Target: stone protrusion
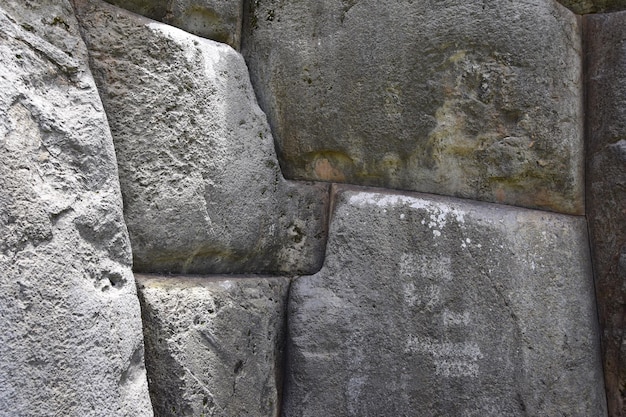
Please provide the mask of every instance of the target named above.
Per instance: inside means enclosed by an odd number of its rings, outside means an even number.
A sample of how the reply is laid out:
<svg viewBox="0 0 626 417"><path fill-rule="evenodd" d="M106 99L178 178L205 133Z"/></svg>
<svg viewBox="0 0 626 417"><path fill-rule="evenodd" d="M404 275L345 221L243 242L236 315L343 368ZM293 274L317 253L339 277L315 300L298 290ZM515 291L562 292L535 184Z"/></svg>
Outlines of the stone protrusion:
<svg viewBox="0 0 626 417"><path fill-rule="evenodd" d="M113 144L100 98L87 64L87 51L79 33L72 7L67 0L3 0L0 8L0 417L51 416L152 416L144 363L140 312L131 265L130 244L122 214L122 204Z"/></svg>
<svg viewBox="0 0 626 417"><path fill-rule="evenodd" d="M229 46L194 36L167 25L155 22L99 1L76 0L75 4L90 53L92 66L107 113L117 152L126 219L132 244L135 271L197 273L269 273L290 274L313 273L321 267L325 243L328 185L285 182L278 164L271 134L264 115L257 104L243 57Z"/></svg>
<svg viewBox="0 0 626 417"><path fill-rule="evenodd" d="M592 275L585 218L435 196L339 187L334 204L325 265L317 275L296 278L290 291L288 329L288 358L283 415L287 417L328 415L330 409L334 417L391 415L511 417L568 415L573 417L606 416Z"/></svg>
<svg viewBox="0 0 626 417"><path fill-rule="evenodd" d="M610 415L614 417L626 416L625 396L626 378L626 340L624 336L626 317L626 12L585 16L587 102L587 202L600 324L601 324L604 355L604 369Z"/></svg>
<svg viewBox="0 0 626 417"><path fill-rule="evenodd" d="M626 0L556 0L577 14L602 13L613 12L626 9Z"/></svg>
<svg viewBox="0 0 626 417"><path fill-rule="evenodd" d="M282 355L285 321L286 298L290 282L288 278L180 277L165 277L137 275L143 317L148 376L156 417L191 416L233 416L278 417L280 408L280 394L282 382Z"/></svg>
<svg viewBox="0 0 626 417"><path fill-rule="evenodd" d="M198 36L228 44L236 49L240 49L243 4L243 0L105 0L110 3L155 20L163 22L179 28Z"/></svg>
<svg viewBox="0 0 626 417"><path fill-rule="evenodd" d="M528 2L478 1L348 1L344 0L298 1L261 0L249 2L244 21L242 50L248 64L261 107L267 114L276 139L278 155L286 178L331 181L428 192L578 214L584 212L581 52L580 29L576 15L552 0Z"/></svg>

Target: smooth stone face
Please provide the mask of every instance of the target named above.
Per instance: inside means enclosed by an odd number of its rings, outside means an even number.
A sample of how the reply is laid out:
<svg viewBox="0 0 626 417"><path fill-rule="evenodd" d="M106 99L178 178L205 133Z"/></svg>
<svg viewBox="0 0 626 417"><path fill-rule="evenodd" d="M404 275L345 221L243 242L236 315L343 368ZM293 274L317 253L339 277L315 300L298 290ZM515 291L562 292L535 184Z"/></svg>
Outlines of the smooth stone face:
<svg viewBox="0 0 626 417"><path fill-rule="evenodd" d="M145 325L146 363L156 417L185 416L235 416L274 417L279 415L285 311L289 278L249 278L215 277L211 278L165 277L137 275Z"/></svg>
<svg viewBox="0 0 626 417"><path fill-rule="evenodd" d="M422 416L606 416L593 287L584 218L442 197L340 188L337 195L324 268L314 276L296 278L290 291L284 417L323 416L333 409L333 416L417 415Z"/></svg>
<svg viewBox="0 0 626 417"><path fill-rule="evenodd" d="M267 113L275 136L281 165L287 178L340 182L428 192L571 213L583 214L583 173L581 43L576 15L553 1L516 2L495 0L477 1L348 0L298 1L259 0L250 3L245 15L243 50L262 109Z"/></svg>
<svg viewBox="0 0 626 417"><path fill-rule="evenodd" d="M625 416L626 410L623 388L626 384L626 340L623 335L626 328L625 314L626 292L626 171L626 12L589 16L585 17L585 25L587 52L587 106L588 146L587 191L588 215L596 280L596 287L604 353L604 368L610 416Z"/></svg>
<svg viewBox="0 0 626 417"><path fill-rule="evenodd" d="M133 249L135 271L164 271L198 273L313 273L321 267L325 242L328 189L327 185L297 184L283 180L275 153L272 137L264 115L257 105L243 58L228 46L193 36L166 25L148 20L101 2L77 0L76 4L92 59L93 68L110 124L117 152L126 218Z"/></svg>
<svg viewBox="0 0 626 417"><path fill-rule="evenodd" d="M626 0L556 0L561 4L570 9L575 13L580 14L613 12L626 9Z"/></svg>
<svg viewBox="0 0 626 417"><path fill-rule="evenodd" d="M243 0L105 0L110 3L155 20L158 20L199 36L228 44L238 50L240 46L243 4Z"/></svg>
<svg viewBox="0 0 626 417"><path fill-rule="evenodd" d="M0 272L0 416L152 416L144 364L140 312L131 265L130 245L122 214L122 205L112 140L95 84L87 66L87 51L81 39L71 5L65 0L6 0L0 7Z"/></svg>

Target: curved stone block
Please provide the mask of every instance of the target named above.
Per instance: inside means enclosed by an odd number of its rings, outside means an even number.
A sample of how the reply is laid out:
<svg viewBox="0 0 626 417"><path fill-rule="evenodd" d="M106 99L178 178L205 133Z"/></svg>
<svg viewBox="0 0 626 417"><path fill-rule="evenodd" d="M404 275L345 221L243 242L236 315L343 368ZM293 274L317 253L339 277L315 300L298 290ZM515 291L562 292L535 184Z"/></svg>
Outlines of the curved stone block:
<svg viewBox="0 0 626 417"><path fill-rule="evenodd" d="M345 0L302 1L260 0L249 3L242 47L262 109L266 112L274 133L281 165L286 178L340 182L428 192L578 214L584 211L581 54L580 28L575 15L554 1L517 2L494 0L479 1Z"/></svg>
<svg viewBox="0 0 626 417"><path fill-rule="evenodd" d="M201 273L312 273L320 269L323 257L328 186L288 182L283 179L276 157L272 137L264 115L257 105L243 57L228 46L194 36L172 27L146 19L99 1L77 0L76 5L92 60L92 65L112 131L118 159L126 219L133 249L135 271Z"/></svg>
<svg viewBox="0 0 626 417"><path fill-rule="evenodd" d="M592 274L584 218L442 197L340 187L335 202L325 265L317 275L296 278L290 291L284 417L322 417L332 410L332 416L448 416L497 417L552 416L603 417L606 412Z"/></svg>
<svg viewBox="0 0 626 417"><path fill-rule="evenodd" d="M7 0L0 3L0 417L25 416L152 416L144 365L140 312L131 265L130 245L122 214L122 203L112 140L97 89L87 65L87 53L69 2L64 0L41 0L34 2Z"/></svg>

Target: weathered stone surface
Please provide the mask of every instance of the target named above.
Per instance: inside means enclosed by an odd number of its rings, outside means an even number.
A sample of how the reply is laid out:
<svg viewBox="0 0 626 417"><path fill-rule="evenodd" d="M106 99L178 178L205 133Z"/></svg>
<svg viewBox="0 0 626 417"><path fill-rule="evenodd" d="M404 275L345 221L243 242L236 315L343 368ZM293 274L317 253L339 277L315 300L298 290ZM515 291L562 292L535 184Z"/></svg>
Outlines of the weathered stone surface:
<svg viewBox="0 0 626 417"><path fill-rule="evenodd" d="M242 51L248 63L261 107L267 114L275 136L281 165L287 178L322 180L423 191L578 214L583 213L583 173L581 43L577 16L552 0L530 2L468 1L455 0L432 2L404 0L285 2L277 0L257 0L246 9Z"/></svg>
<svg viewBox="0 0 626 417"><path fill-rule="evenodd" d="M600 322L602 330L605 378L610 416L626 416L625 396L626 378L626 341L624 337L626 311L625 307L626 299L626 12L585 17L585 25L587 52L587 143L587 195L588 211Z"/></svg>
<svg viewBox="0 0 626 417"><path fill-rule="evenodd" d="M343 188L337 193L324 268L314 276L296 278L290 290L284 416L322 416L333 410L332 416L560 416L606 416L590 257L588 253L585 218L420 194L403 195L380 191L365 192Z"/></svg>
<svg viewBox="0 0 626 417"><path fill-rule="evenodd" d="M137 275L145 325L146 359L150 389L157 417L190 416L223 416L278 417L279 411L282 355L285 320L285 309L289 278L245 278L223 277L204 278L143 276Z"/></svg>
<svg viewBox="0 0 626 417"><path fill-rule="evenodd" d="M93 69L109 119L118 156L126 219L133 249L135 271L166 271L204 273L312 273L321 267L325 242L325 223L328 189L326 185L297 184L283 180L276 157L272 138L264 115L257 105L243 58L228 46L187 34L175 28L149 20L97 1L75 0L92 59Z"/></svg>
<svg viewBox="0 0 626 417"><path fill-rule="evenodd" d="M122 215L122 204L112 140L95 84L87 66L87 53L69 2L65 0L5 0L0 3L0 272L0 415L4 417L31 416L152 416L144 365L140 312L131 266L130 246Z"/></svg>
<svg viewBox="0 0 626 417"><path fill-rule="evenodd" d="M240 47L243 4L243 0L105 0L110 3L150 18L164 22L196 35L217 41L226 43L237 49Z"/></svg>
<svg viewBox="0 0 626 417"><path fill-rule="evenodd" d="M626 0L557 0L557 1L570 9L574 12L580 14L611 12L622 10L626 9Z"/></svg>

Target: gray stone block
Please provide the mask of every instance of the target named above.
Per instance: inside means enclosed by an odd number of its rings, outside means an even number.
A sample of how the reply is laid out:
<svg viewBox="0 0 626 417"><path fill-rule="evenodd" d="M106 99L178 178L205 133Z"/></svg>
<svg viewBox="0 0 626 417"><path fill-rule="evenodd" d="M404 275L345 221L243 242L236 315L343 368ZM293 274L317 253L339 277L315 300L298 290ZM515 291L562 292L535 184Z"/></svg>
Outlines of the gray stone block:
<svg viewBox="0 0 626 417"><path fill-rule="evenodd" d="M87 53L69 2L64 0L5 0L0 3L0 272L0 417L83 416L152 416L144 364L140 312L131 265L130 243L122 215L122 204L112 139L94 81L87 65Z"/></svg>
<svg viewBox="0 0 626 417"><path fill-rule="evenodd" d="M626 0L556 0L577 14L602 13L613 12L626 9Z"/></svg>
<svg viewBox="0 0 626 417"><path fill-rule="evenodd" d="M267 113L276 141L281 165L286 178L340 182L428 192L576 214L583 214L583 128L580 27L576 15L552 0L528 2L447 0L434 2L405 0L364 1L326 0L313 2L270 0L256 0L245 11L242 51L248 64L261 107Z"/></svg>
<svg viewBox="0 0 626 417"><path fill-rule="evenodd" d="M588 213L600 322L602 330L604 366L610 416L626 416L625 395L623 388L626 384L626 314L626 134L626 12L585 16L587 73L587 195Z"/></svg>
<svg viewBox="0 0 626 417"><path fill-rule="evenodd" d="M314 273L321 265L324 252L328 185L286 182L282 176L265 116L257 105L243 57L228 46L194 36L167 25L152 21L99 1L77 0L76 5L92 60L92 66L110 124L117 153L126 218L133 250L135 271L199 273Z"/></svg>
<svg viewBox="0 0 626 417"><path fill-rule="evenodd" d="M332 416L492 416L606 416L606 410L591 267L585 218L442 197L340 187L336 196L325 265L317 275L296 278L290 291L288 329L288 360L283 415L315 417Z"/></svg>
<svg viewBox="0 0 626 417"><path fill-rule="evenodd" d="M150 389L157 417L192 416L221 416L278 417L280 408L280 394L282 382L282 355L285 321L286 298L290 282L288 278L182 277L137 275L145 327L146 359Z"/></svg>
<svg viewBox="0 0 626 417"><path fill-rule="evenodd" d="M228 44L238 50L240 46L242 21L243 0L105 0L110 3L155 20L158 20L199 36Z"/></svg>

